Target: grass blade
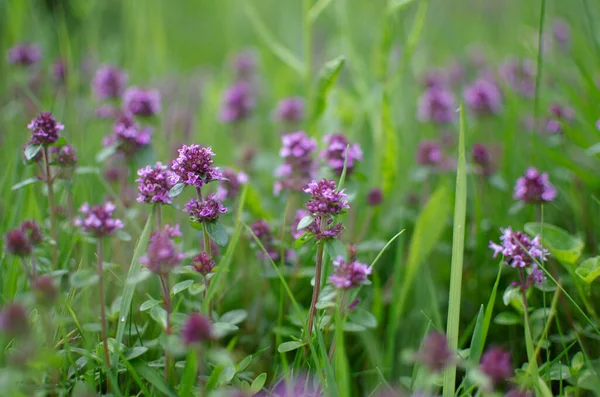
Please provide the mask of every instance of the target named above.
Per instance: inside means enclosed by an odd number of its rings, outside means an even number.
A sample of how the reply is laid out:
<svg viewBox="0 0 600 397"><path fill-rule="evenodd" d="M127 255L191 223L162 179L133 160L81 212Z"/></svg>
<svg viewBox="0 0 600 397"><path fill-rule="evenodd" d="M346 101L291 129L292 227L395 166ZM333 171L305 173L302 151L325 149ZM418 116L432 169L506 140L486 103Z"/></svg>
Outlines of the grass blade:
<svg viewBox="0 0 600 397"><path fill-rule="evenodd" d="M195 350L191 349L188 353L186 360L183 376L181 380L181 387L179 391L180 396L185 397L189 396L193 396L193 387L196 381L196 375L198 366L197 359L197 355Z"/></svg>
<svg viewBox="0 0 600 397"><path fill-rule="evenodd" d="M447 336L450 349L456 350L458 346L459 329L460 319L461 295L464 248L467 193L467 184L465 148L466 120L464 111L464 107L461 103L460 113L459 153L458 162L455 197L454 223L453 236L451 270L448 316L447 325ZM446 368L444 372L443 395L446 397L453 396L455 391L456 373L456 364L451 364Z"/></svg>

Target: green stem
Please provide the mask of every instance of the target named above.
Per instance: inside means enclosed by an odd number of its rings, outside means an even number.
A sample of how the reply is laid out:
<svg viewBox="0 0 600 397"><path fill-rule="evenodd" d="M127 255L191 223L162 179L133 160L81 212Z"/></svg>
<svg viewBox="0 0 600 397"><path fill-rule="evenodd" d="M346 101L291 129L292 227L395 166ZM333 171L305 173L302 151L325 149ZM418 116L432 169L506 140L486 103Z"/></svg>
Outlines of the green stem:
<svg viewBox="0 0 600 397"><path fill-rule="evenodd" d="M311 336L314 322L314 318L316 313L316 306L318 299L320 291L321 282L322 266L324 249L324 245L322 242L318 242L317 250L316 263L316 269L315 278L312 297L307 328L308 333L309 337ZM321 228L324 222L321 218Z"/></svg>
<svg viewBox="0 0 600 397"><path fill-rule="evenodd" d="M312 25L310 19L311 0L303 0L302 4L303 6L303 38L304 72L304 76L306 91L306 98L307 102L310 98L311 82L312 56Z"/></svg>
<svg viewBox="0 0 600 397"><path fill-rule="evenodd" d="M45 169L45 180L47 185L48 193L48 209L50 217L51 236L55 243L52 246L52 258L53 264L55 269L58 269L58 239L56 227L56 215L54 199L53 179L52 179L50 163L49 152L48 147L44 145L43 149L44 153Z"/></svg>
<svg viewBox="0 0 600 397"><path fill-rule="evenodd" d="M171 335L171 304L170 293L168 285L168 281L164 275L159 275L159 279L161 284L164 300L166 313L166 328L165 332L167 336ZM165 380L168 384L169 381L170 365L171 358L169 352L165 347Z"/></svg>
<svg viewBox="0 0 600 397"><path fill-rule="evenodd" d="M107 324L105 308L105 300L103 270L103 241L101 237L98 237L97 246L97 270L98 276L99 298L101 321L101 333L104 357L107 367L111 366L110 362L107 335ZM110 389L110 383L107 376L107 393Z"/></svg>

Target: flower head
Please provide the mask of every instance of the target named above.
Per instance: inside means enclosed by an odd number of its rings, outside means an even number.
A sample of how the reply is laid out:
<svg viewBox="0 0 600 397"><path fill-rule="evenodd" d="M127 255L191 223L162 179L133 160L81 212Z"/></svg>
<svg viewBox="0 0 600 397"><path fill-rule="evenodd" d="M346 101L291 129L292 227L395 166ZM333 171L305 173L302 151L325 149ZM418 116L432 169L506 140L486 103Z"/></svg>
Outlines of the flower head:
<svg viewBox="0 0 600 397"><path fill-rule="evenodd" d="M102 100L115 99L120 98L124 91L128 80L128 75L122 70L114 66L108 65L103 65L97 70L92 82L93 92L97 99Z"/></svg>
<svg viewBox="0 0 600 397"><path fill-rule="evenodd" d="M346 174L349 175L353 172L357 162L362 161L362 157L363 155L361 147L356 143L350 144L347 138L342 134L331 134L324 137L324 141L327 145L326 150L321 153L320 157L325 158L328 165L337 175L341 175L343 171L345 162L346 164Z"/></svg>
<svg viewBox="0 0 600 397"><path fill-rule="evenodd" d="M513 90L526 97L532 97L535 92L535 64L531 61L527 60L509 59L501 64L498 70L500 76Z"/></svg>
<svg viewBox="0 0 600 397"><path fill-rule="evenodd" d="M425 365L431 372L441 372L454 359L452 351L450 350L446 336L442 333L438 332L430 332L424 340L423 344L416 357L418 361Z"/></svg>
<svg viewBox="0 0 600 397"><path fill-rule="evenodd" d="M132 113L133 115L146 117L155 115L161 112L161 104L160 93L156 90L148 90L137 87L130 87L123 93L123 106L126 111Z"/></svg>
<svg viewBox="0 0 600 397"><path fill-rule="evenodd" d="M120 111L116 106L109 104L103 104L101 105L95 109L95 117L99 118L100 119L115 119L120 116Z"/></svg>
<svg viewBox="0 0 600 397"><path fill-rule="evenodd" d="M18 229L14 229L8 232L5 237L5 247L7 252L14 255L21 257L25 257L30 255L33 249L32 245L30 241L27 236L26 232L19 228Z"/></svg>
<svg viewBox="0 0 600 397"><path fill-rule="evenodd" d="M334 224L334 221L332 217L325 217L325 225L321 228L322 218L320 217L315 218L313 222L305 228L301 229L298 229L298 225L303 218L309 214L305 209L298 209L292 226L292 237L296 239L300 237L306 231L312 234L316 240L321 240L337 238L344 229L344 225L341 223Z"/></svg>
<svg viewBox="0 0 600 397"><path fill-rule="evenodd" d="M562 46L567 48L570 43L571 37L569 24L563 19L557 19L553 23L552 28L553 38Z"/></svg>
<svg viewBox="0 0 600 397"><path fill-rule="evenodd" d="M252 91L252 87L246 82L239 82L226 90L222 102L222 107L220 113L220 120L227 123L238 122L249 117L255 105L254 94Z"/></svg>
<svg viewBox="0 0 600 397"><path fill-rule="evenodd" d="M279 153L285 162L276 170L276 175L279 179L275 185L275 193L277 194L282 190L301 191L312 178L315 170L315 165L313 155L317 148L317 143L314 139L310 138L302 131L292 133L288 134L282 136L282 147Z"/></svg>
<svg viewBox="0 0 600 397"><path fill-rule="evenodd" d="M174 186L173 182L175 178L173 172L166 167L161 162L157 162L154 167L147 166L137 171L137 175L141 178L137 179L139 195L137 199L138 202L152 203L169 204L171 203L171 199L169 196L170 189Z"/></svg>
<svg viewBox="0 0 600 397"><path fill-rule="evenodd" d="M36 278L32 287L36 294L38 301L42 304L49 306L55 302L58 297L59 292L55 284L53 279L48 275L43 275Z"/></svg>
<svg viewBox="0 0 600 397"><path fill-rule="evenodd" d="M26 234L27 238L32 245L38 245L43 242L44 237L39 224L33 220L25 220L21 225L20 229Z"/></svg>
<svg viewBox="0 0 600 397"><path fill-rule="evenodd" d="M60 137L60 131L64 130L64 125L56 121L51 112L42 112L28 124L27 128L31 130L32 134L30 141L30 144L41 145L49 145L55 143Z"/></svg>
<svg viewBox="0 0 600 397"><path fill-rule="evenodd" d="M383 199L383 193L381 189L379 188L373 188L368 192L367 197L367 202L369 206L374 206L372 207L378 206L382 203Z"/></svg>
<svg viewBox="0 0 600 397"><path fill-rule="evenodd" d="M122 113L117 117L113 126L113 135L106 138L103 142L104 146L108 146L115 145L117 151L123 153L125 156L130 157L134 155L151 143L151 136L152 130L149 128L143 128L137 123L135 121L132 115L127 113Z"/></svg>
<svg viewBox="0 0 600 397"><path fill-rule="evenodd" d="M443 154L441 146L435 141L425 140L420 143L416 154L416 158L417 164L427 166L432 166L436 167L441 165L443 160Z"/></svg>
<svg viewBox="0 0 600 397"><path fill-rule="evenodd" d="M69 144L58 146L50 147L51 162L61 167L72 167L76 165L78 161L77 153L74 147Z"/></svg>
<svg viewBox="0 0 600 397"><path fill-rule="evenodd" d="M347 196L343 191L338 191L336 184L333 180L322 179L321 181L311 181L303 191L311 195L311 197L306 204L307 210L314 216L328 216L337 215L341 213L346 209L350 208L347 201Z"/></svg>
<svg viewBox="0 0 600 397"><path fill-rule="evenodd" d="M471 149L471 153L472 159L474 164L478 166L478 172L482 175L487 177L491 175L494 171L494 167L491 156L490 152L487 147L483 144L479 143L474 143Z"/></svg>
<svg viewBox="0 0 600 397"><path fill-rule="evenodd" d="M551 184L547 173L540 173L535 167L531 167L525 172L524 176L519 178L516 183L514 191L514 198L526 203L541 203L553 201L556 197L557 193L555 187Z"/></svg>
<svg viewBox="0 0 600 397"><path fill-rule="evenodd" d="M213 339L214 338L212 325L210 320L207 316L197 313L193 313L188 316L182 327L181 334L183 340L186 345L189 345L207 340Z"/></svg>
<svg viewBox="0 0 600 397"><path fill-rule="evenodd" d="M254 73L256 68L257 62L256 56L254 52L250 50L244 50L239 53L234 59L232 63L233 69L235 70L238 80L247 80L251 78Z"/></svg>
<svg viewBox="0 0 600 397"><path fill-rule="evenodd" d="M209 182L222 179L223 175L219 169L213 166L214 160L211 158L215 155L210 147L205 147L198 145L192 145L188 146L184 145L179 150L179 156L171 163L171 168L178 178L176 182L180 182L189 185L193 185L198 188Z"/></svg>
<svg viewBox="0 0 600 397"><path fill-rule="evenodd" d="M212 222L217 221L221 213L226 213L227 209L217 199L214 195L211 195L201 202L193 198L185 204L185 211L193 222L197 223Z"/></svg>
<svg viewBox="0 0 600 397"><path fill-rule="evenodd" d="M511 376L513 372L510 353L498 347L490 347L482 356L480 366L481 371L485 373L490 378L494 384L498 384Z"/></svg>
<svg viewBox="0 0 600 397"><path fill-rule="evenodd" d="M253 233L263 246L269 258L274 261L278 261L280 258L280 250L276 247L272 231L270 226L267 221L263 219L259 219L251 224L250 227ZM261 260L267 259L267 258L262 250L257 253L257 257Z"/></svg>
<svg viewBox="0 0 600 397"><path fill-rule="evenodd" d="M148 246L146 256L140 258L140 262L144 265L151 271L156 274L161 275L169 274L171 270L181 263L184 258L184 255L178 251L174 243L168 233L162 231L160 232L155 232L151 237Z"/></svg>
<svg viewBox="0 0 600 397"><path fill-rule="evenodd" d="M498 114L502 108L502 96L496 84L485 79L479 79L474 82L465 89L464 97L466 105L477 115L483 115Z"/></svg>
<svg viewBox="0 0 600 397"><path fill-rule="evenodd" d="M82 213L83 217L78 217L74 219L74 225L80 227L83 232L89 233L97 237L101 237L109 235L124 227L121 219L113 219L113 213L116 207L111 202L107 202L102 205L89 206L87 202L78 210Z"/></svg>
<svg viewBox="0 0 600 397"><path fill-rule="evenodd" d="M223 173L223 179L219 185L217 191L216 196L219 200L223 201L227 199L236 197L239 193L240 187L248 182L248 178L247 174L242 171L238 172L231 169L224 169L222 175Z"/></svg>
<svg viewBox="0 0 600 397"><path fill-rule="evenodd" d="M39 62L41 58L41 50L37 44L31 44L23 43L15 46L9 49L7 53L7 58L9 63L15 65L27 67L35 64Z"/></svg>
<svg viewBox="0 0 600 397"><path fill-rule="evenodd" d="M66 64L64 60L60 59L53 63L51 67L52 73L53 78L59 83L64 83L66 76Z"/></svg>
<svg viewBox="0 0 600 397"><path fill-rule="evenodd" d="M5 305L0 312L0 331L6 334L10 337L16 337L28 335L30 329L27 310L21 304L15 303L10 303Z"/></svg>
<svg viewBox="0 0 600 397"><path fill-rule="evenodd" d="M418 103L418 117L421 122L432 122L438 124L444 124L454 121L457 106L455 98L452 92L440 87L428 88L419 98Z"/></svg>
<svg viewBox="0 0 600 397"><path fill-rule="evenodd" d="M299 97L292 97L283 99L278 103L276 108L274 114L275 119L279 121L291 123L301 121L305 116L305 107L304 100Z"/></svg>
<svg viewBox="0 0 600 397"><path fill-rule="evenodd" d="M547 119L545 128L547 132L554 133L559 133L563 132L563 125L573 121L575 112L572 108L558 104L552 104L549 109L550 116Z"/></svg>
<svg viewBox="0 0 600 397"><path fill-rule="evenodd" d="M212 272L215 266L214 262L211 258L206 252L202 252L192 258L193 268L199 273L205 276Z"/></svg>
<svg viewBox="0 0 600 397"><path fill-rule="evenodd" d="M372 270L368 265L361 263L356 260L352 261L345 261L343 257L339 256L333 261L334 273L329 277L329 281L338 289L348 289L355 288L363 284L367 280L367 276L371 274Z"/></svg>

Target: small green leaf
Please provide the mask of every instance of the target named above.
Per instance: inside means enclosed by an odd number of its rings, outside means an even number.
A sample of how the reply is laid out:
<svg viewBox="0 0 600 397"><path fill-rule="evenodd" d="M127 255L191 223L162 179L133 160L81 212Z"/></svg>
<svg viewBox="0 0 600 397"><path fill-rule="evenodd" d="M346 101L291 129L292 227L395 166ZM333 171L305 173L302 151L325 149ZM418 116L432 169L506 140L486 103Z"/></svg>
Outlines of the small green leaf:
<svg viewBox="0 0 600 397"><path fill-rule="evenodd" d="M311 215L307 215L301 219L298 224L297 229L297 230L301 230L304 229L312 224L315 220L315 218Z"/></svg>
<svg viewBox="0 0 600 397"><path fill-rule="evenodd" d="M326 109L327 97L335 83L345 63L345 57L341 56L339 57L327 62L320 71L316 89L315 92L315 97L311 103L314 104L310 119L312 125L316 124Z"/></svg>
<svg viewBox="0 0 600 397"><path fill-rule="evenodd" d="M250 390L252 394L255 394L262 390L262 388L263 388L267 378L267 374L265 373L261 373L261 374L257 376L250 386Z"/></svg>
<svg viewBox="0 0 600 397"><path fill-rule="evenodd" d="M306 345L306 342L296 341L290 341L282 343L278 347L278 352L283 353L296 350Z"/></svg>
<svg viewBox="0 0 600 397"><path fill-rule="evenodd" d="M147 363L142 360L138 360L133 366L136 372L149 383L158 391L164 396L171 397L178 397L178 395L167 383L164 379L161 373L154 369L150 367Z"/></svg>
<svg viewBox="0 0 600 397"><path fill-rule="evenodd" d="M228 239L228 235L226 230L224 226L218 221L208 222L204 223L206 230L210 237L215 243L221 247L227 246Z"/></svg>
<svg viewBox="0 0 600 397"><path fill-rule="evenodd" d="M221 316L220 321L228 323L233 325L237 325L244 321L247 317L247 313L245 310L239 309L237 310L233 310L226 313Z"/></svg>
<svg viewBox="0 0 600 397"><path fill-rule="evenodd" d="M101 163L108 159L110 157L114 155L116 151L116 147L115 145L111 145L111 146L106 147L101 150L97 154L95 159L97 163Z"/></svg>
<svg viewBox="0 0 600 397"><path fill-rule="evenodd" d="M494 323L502 325L514 325L521 324L521 316L518 315L512 312L500 312L494 319Z"/></svg>
<svg viewBox="0 0 600 397"><path fill-rule="evenodd" d="M340 240L336 239L329 239L325 241L325 248L332 261L336 260L340 256L345 259L347 259L347 252L343 244Z"/></svg>
<svg viewBox="0 0 600 397"><path fill-rule="evenodd" d="M152 272L144 268L137 272L132 274L127 278L126 283L128 285L135 285L146 280L152 276Z"/></svg>
<svg viewBox="0 0 600 397"><path fill-rule="evenodd" d="M115 233L115 236L120 240L126 242L131 241L132 238L130 234L121 229Z"/></svg>
<svg viewBox="0 0 600 397"><path fill-rule="evenodd" d="M41 181L39 178L33 177L24 180L12 186L11 190L16 191L14 190L18 190L24 187L29 185L34 184Z"/></svg>
<svg viewBox="0 0 600 397"><path fill-rule="evenodd" d="M294 241L294 249L298 249L308 242L309 241L314 238L314 234L307 232L305 232L299 237Z"/></svg>
<svg viewBox="0 0 600 397"><path fill-rule="evenodd" d="M564 264L574 265L580 256L584 247L584 242L579 238L572 236L567 232L559 227L544 223L542 228L542 223L527 223L524 228L527 233L533 237L539 235L543 246L547 248L554 257Z"/></svg>
<svg viewBox="0 0 600 397"><path fill-rule="evenodd" d="M159 324L164 328L162 329L166 329L167 321L166 322L167 315L166 310L159 306L155 306L151 308L150 312L150 316Z"/></svg>
<svg viewBox="0 0 600 397"><path fill-rule="evenodd" d="M86 166L82 166L84 167L80 167L76 168L75 173L79 175L93 174L97 175L100 173L100 169L98 167Z"/></svg>
<svg viewBox="0 0 600 397"><path fill-rule="evenodd" d="M363 326L367 328L377 328L377 320L375 316L371 313L363 309L356 309L351 311L349 316L349 320L353 323Z"/></svg>
<svg viewBox="0 0 600 397"><path fill-rule="evenodd" d="M549 370L549 374L550 380L563 380L568 379L571 377L570 368L565 365L558 362L554 364L553 364L551 368Z"/></svg>
<svg viewBox="0 0 600 397"><path fill-rule="evenodd" d="M575 272L585 283L590 284L594 282L600 275L600 257L596 257L588 258L579 265L575 271Z"/></svg>
<svg viewBox="0 0 600 397"><path fill-rule="evenodd" d="M148 351L148 348L144 346L137 346L127 350L124 354L125 359L130 360L131 360L140 356L144 354Z"/></svg>
<svg viewBox="0 0 600 397"><path fill-rule="evenodd" d="M174 285L171 290L171 295L175 295L189 288L196 281L192 280L184 280Z"/></svg>
<svg viewBox="0 0 600 397"><path fill-rule="evenodd" d="M42 145L34 145L32 144L27 147L24 152L24 155L27 161L31 161L39 152L42 148Z"/></svg>
<svg viewBox="0 0 600 397"><path fill-rule="evenodd" d="M236 331L240 328L235 325L224 322L218 322L213 324L213 331L216 338L219 338L231 333Z"/></svg>
<svg viewBox="0 0 600 397"><path fill-rule="evenodd" d="M140 306L140 311L145 311L149 310L158 305L161 304L161 301L153 299L150 299L146 301Z"/></svg>
<svg viewBox="0 0 600 397"><path fill-rule="evenodd" d="M170 189L168 195L172 198L179 196L182 192L186 185L182 183L177 183Z"/></svg>
<svg viewBox="0 0 600 397"><path fill-rule="evenodd" d="M218 384L221 385L226 385L230 383L233 379L236 373L236 369L234 365L229 365L224 368L219 377Z"/></svg>
<svg viewBox="0 0 600 397"><path fill-rule="evenodd" d="M75 288L79 288L88 287L94 285L98 282L99 278L98 274L94 270L90 269L82 269L73 274L70 278L71 285Z"/></svg>
<svg viewBox="0 0 600 397"><path fill-rule="evenodd" d="M576 372L580 371L583 368L584 364L584 357L582 353L583 352L577 352L573 357L571 364L572 369Z"/></svg>

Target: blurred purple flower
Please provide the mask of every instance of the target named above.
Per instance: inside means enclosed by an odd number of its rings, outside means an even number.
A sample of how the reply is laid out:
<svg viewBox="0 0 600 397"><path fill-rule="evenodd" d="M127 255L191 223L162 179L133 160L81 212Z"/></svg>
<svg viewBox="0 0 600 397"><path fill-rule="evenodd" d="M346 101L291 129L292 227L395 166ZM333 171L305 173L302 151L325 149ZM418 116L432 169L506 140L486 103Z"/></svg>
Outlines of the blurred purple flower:
<svg viewBox="0 0 600 397"><path fill-rule="evenodd" d="M418 117L421 122L432 122L438 124L450 123L455 119L456 109L457 107L454 95L451 91L441 87L428 88L419 98L418 103Z"/></svg>
<svg viewBox="0 0 600 397"><path fill-rule="evenodd" d="M201 188L205 184L213 181L222 179L222 174L220 170L212 165L214 162L212 158L214 156L211 147L205 147L198 145L192 145L188 146L184 145L178 150L179 156L171 163L171 168L178 178L175 182L179 182L188 185L192 185L197 188Z"/></svg>
<svg viewBox="0 0 600 397"><path fill-rule="evenodd" d="M148 90L137 87L130 87L123 93L123 106L124 110L138 116L147 117L156 115L161 112L161 100L159 90Z"/></svg>
<svg viewBox="0 0 600 397"><path fill-rule="evenodd" d="M32 288L35 292L37 297L38 302L46 306L51 306L56 300L58 298L59 292L56 286L52 277L48 275L41 275L35 279Z"/></svg>
<svg viewBox="0 0 600 397"><path fill-rule="evenodd" d="M479 143L474 143L471 149L471 153L473 162L478 168L478 173L486 177L490 176L495 170L495 169L489 149L483 144Z"/></svg>
<svg viewBox="0 0 600 397"><path fill-rule="evenodd" d="M311 195L311 197L306 204L306 208L312 216L329 216L341 214L346 209L350 208L347 201L347 196L343 191L338 191L336 184L333 180L323 179L319 181L311 181L303 191L306 193Z"/></svg>
<svg viewBox="0 0 600 397"><path fill-rule="evenodd" d="M502 96L499 89L494 83L484 79L478 79L466 88L464 94L465 102L471 111L480 116L500 113L502 109Z"/></svg>
<svg viewBox="0 0 600 397"><path fill-rule="evenodd" d="M282 122L286 122L290 123L297 122L305 118L305 107L304 100L299 97L291 97L282 99L277 105L274 115L275 119Z"/></svg>
<svg viewBox="0 0 600 397"><path fill-rule="evenodd" d="M275 174L279 178L274 187L275 194L279 194L281 190L301 191L312 178L315 171L315 165L313 155L317 148L317 144L315 140L307 136L305 132L300 131L281 136L282 146L279 153L284 160L284 163L278 167Z"/></svg>
<svg viewBox="0 0 600 397"><path fill-rule="evenodd" d="M181 263L185 256L180 252L179 252L171 238L166 232L155 232L151 237L148 246L146 255L138 260L152 272L158 275L168 275L175 267Z"/></svg>
<svg viewBox="0 0 600 397"><path fill-rule="evenodd" d="M280 252L275 245L275 244L271 228L267 221L263 219L259 219L251 224L250 227L253 233L263 246L269 258L274 261L278 261L280 258ZM257 253L257 257L261 260L267 259L264 252L260 249Z"/></svg>
<svg viewBox="0 0 600 397"><path fill-rule="evenodd" d="M206 252L202 252L192 258L192 265L195 271L205 276L212 272L215 266L214 262L211 258Z"/></svg>
<svg viewBox="0 0 600 397"><path fill-rule="evenodd" d="M180 226L177 224L173 225L167 224L164 227L164 232L169 238L174 239L179 238L183 236L180 230Z"/></svg>
<svg viewBox="0 0 600 397"><path fill-rule="evenodd" d="M418 361L424 365L432 372L440 372L449 364L453 361L454 357L453 353L448 345L446 335L440 332L435 331L429 333L423 342L423 344L416 356L417 361Z"/></svg>
<svg viewBox="0 0 600 397"><path fill-rule="evenodd" d="M570 43L571 39L570 28L569 24L563 19L556 19L553 23L552 27L552 31L554 39L564 48L568 47Z"/></svg>
<svg viewBox="0 0 600 397"><path fill-rule="evenodd" d="M490 347L482 356L480 366L481 371L485 373L492 381L495 385L500 383L511 376L513 372L510 353L498 347Z"/></svg>
<svg viewBox="0 0 600 397"><path fill-rule="evenodd" d="M254 94L252 91L252 87L247 82L239 82L227 89L223 97L222 106L220 113L220 121L227 123L239 122L249 117L255 105Z"/></svg>
<svg viewBox="0 0 600 397"><path fill-rule="evenodd" d="M528 168L523 177L521 177L517 180L514 191L514 198L520 200L525 203L532 204L550 202L556 198L557 194L555 187L551 184L547 173L541 173L534 167Z"/></svg>
<svg viewBox="0 0 600 397"><path fill-rule="evenodd" d="M572 121L573 121L575 113L573 109L569 107L558 104L552 104L549 109L550 116L546 124L546 131L552 133L561 133L563 130L563 125Z"/></svg>
<svg viewBox="0 0 600 397"><path fill-rule="evenodd" d="M100 119L116 119L120 114L120 112L118 108L113 105L107 104L101 104L95 111L95 116Z"/></svg>
<svg viewBox="0 0 600 397"><path fill-rule="evenodd" d="M114 134L104 139L103 143L105 147L115 145L117 151L122 153L128 157L132 157L151 143L151 136L152 130L149 128L143 128L136 122L131 114L123 113L115 120L113 127Z"/></svg>
<svg viewBox="0 0 600 397"><path fill-rule="evenodd" d="M22 305L18 303L9 303L4 306L0 312L0 331L2 332L11 338L29 335L28 334L30 330L28 315L26 308Z"/></svg>
<svg viewBox="0 0 600 397"><path fill-rule="evenodd" d="M41 58L41 50L37 44L22 43L15 46L11 48L7 51L7 59L10 64L27 67L31 66L39 62Z"/></svg>
<svg viewBox="0 0 600 397"><path fill-rule="evenodd" d="M6 233L5 240L5 248L8 253L21 257L25 257L30 255L33 249L32 245L25 232L21 228L17 228L10 231Z"/></svg>
<svg viewBox="0 0 600 397"><path fill-rule="evenodd" d="M326 135L323 140L327 145L327 147L320 155L321 158L325 158L328 165L338 176L342 174L344 167L344 163L346 163L346 174L347 176L351 175L357 162L362 161L363 151L358 143L350 144L347 138L342 134L336 134ZM346 158L346 151L347 153L347 161Z"/></svg>
<svg viewBox="0 0 600 397"><path fill-rule="evenodd" d="M443 69L436 68L428 71L421 79L421 83L425 88L429 89L433 88L442 89L447 86L447 80L445 72Z"/></svg>
<svg viewBox="0 0 600 397"><path fill-rule="evenodd" d="M343 257L339 256L333 261L334 273L329 277L329 281L338 289L348 289L355 288L363 284L367 281L367 276L371 274L372 270L368 265L361 263L356 260L352 261L345 261Z"/></svg>
<svg viewBox="0 0 600 397"><path fill-rule="evenodd" d="M78 161L77 153L74 147L69 144L64 145L50 147L51 162L61 167L72 167L76 165Z"/></svg>
<svg viewBox="0 0 600 397"><path fill-rule="evenodd" d="M87 203L83 204L79 211L82 213L83 217L76 217L74 220L74 225L81 228L83 232L89 233L97 237L101 237L113 234L115 232L119 229L122 229L124 226L121 220L113 218L113 213L116 207L111 202L107 202L102 205L97 205L91 206Z"/></svg>
<svg viewBox="0 0 600 397"><path fill-rule="evenodd" d="M532 61L526 60L510 59L503 62L499 67L498 72L501 78L515 91L526 97L532 97L535 92L535 65Z"/></svg>
<svg viewBox="0 0 600 397"><path fill-rule="evenodd" d="M169 169L160 162L157 162L154 167L147 166L138 170L137 174L140 178L137 179L139 195L137 199L138 202L152 203L169 204L171 203L171 199L169 195L169 191L174 185L175 176Z"/></svg>
<svg viewBox="0 0 600 397"><path fill-rule="evenodd" d="M28 124L27 128L31 130L32 134L29 143L36 145L49 145L55 143L60 137L60 131L64 130L64 125L56 121L51 112L42 112Z"/></svg>
<svg viewBox="0 0 600 397"><path fill-rule="evenodd" d="M204 201L199 201L193 198L185 204L185 211L194 223L214 222L219 219L221 213L226 213L227 209L218 201L214 195L210 195Z"/></svg>
<svg viewBox="0 0 600 397"><path fill-rule="evenodd" d="M64 60L60 59L51 65L52 76L54 80L60 83L64 83L66 78L66 64Z"/></svg>
<svg viewBox="0 0 600 397"><path fill-rule="evenodd" d="M40 225L36 221L32 220L26 220L21 224L20 228L26 235L30 243L35 246L43 242L44 237Z"/></svg>
<svg viewBox="0 0 600 397"><path fill-rule="evenodd" d="M438 142L429 140L425 140L420 143L416 155L416 160L417 164L425 166L431 166L435 167L441 165L443 158L443 154L442 149Z"/></svg>
<svg viewBox="0 0 600 397"><path fill-rule="evenodd" d="M240 187L248 182L248 175L241 171L237 172L231 169L223 169L223 179L219 185L217 189L216 195L217 199L223 201L230 198L235 198L239 193Z"/></svg>
<svg viewBox="0 0 600 397"><path fill-rule="evenodd" d="M233 68L236 73L236 80L248 80L254 75L257 63L256 55L253 51L249 50L244 50L237 54L232 63Z"/></svg>
<svg viewBox="0 0 600 397"><path fill-rule="evenodd" d="M212 325L209 317L198 313L192 313L187 318L182 326L181 333L181 337L186 345L202 342L206 340L210 340L214 338Z"/></svg>
<svg viewBox="0 0 600 397"><path fill-rule="evenodd" d="M383 193L381 189L379 188L373 188L368 192L367 197L367 201L368 205L373 206L377 206L381 204L383 200Z"/></svg>
<svg viewBox="0 0 600 397"><path fill-rule="evenodd" d="M102 65L97 70L92 82L92 87L95 97L100 100L119 99L123 93L127 84L128 76L124 71L114 66L108 65Z"/></svg>

